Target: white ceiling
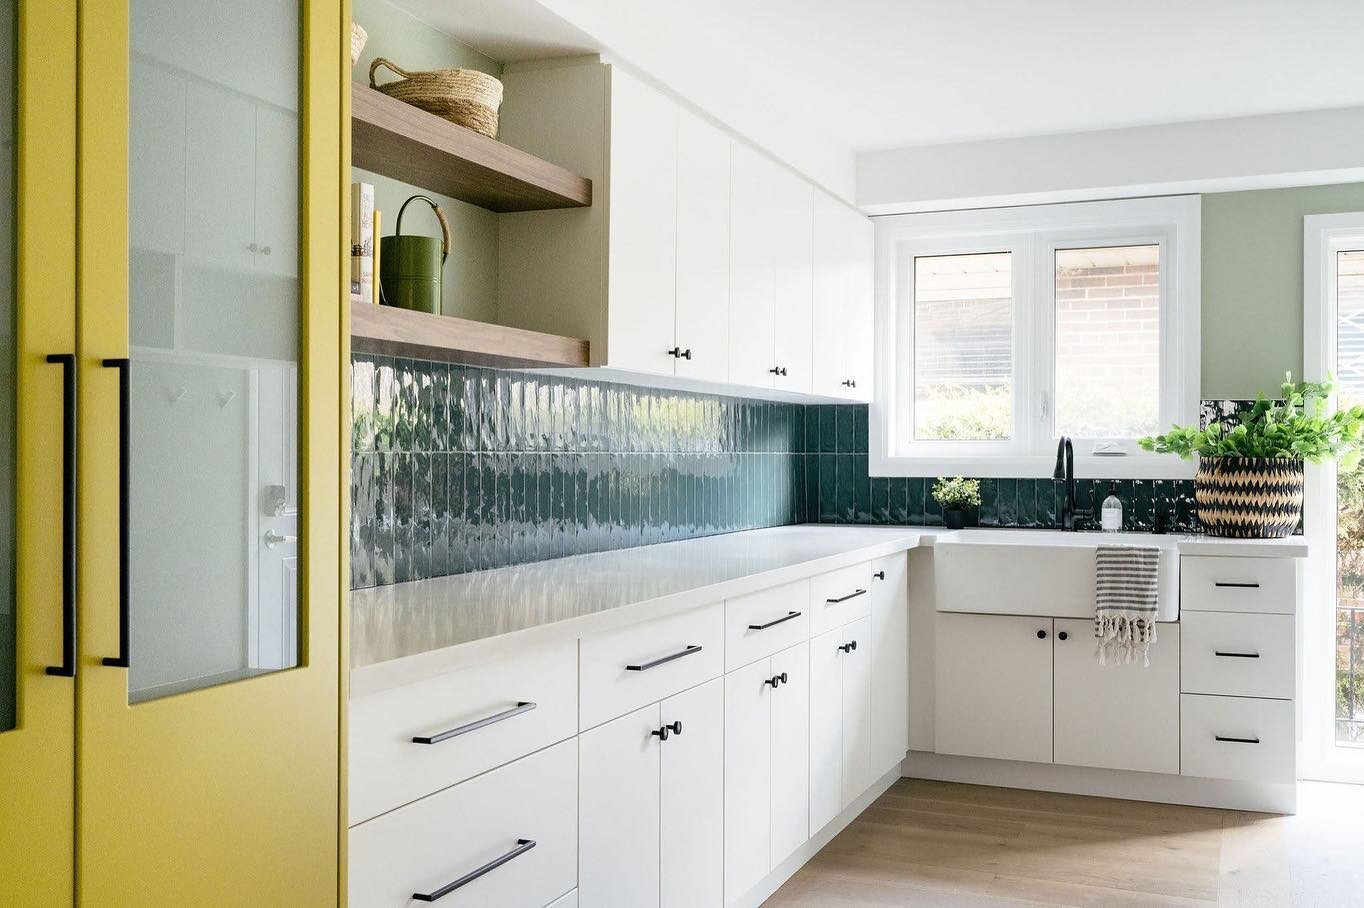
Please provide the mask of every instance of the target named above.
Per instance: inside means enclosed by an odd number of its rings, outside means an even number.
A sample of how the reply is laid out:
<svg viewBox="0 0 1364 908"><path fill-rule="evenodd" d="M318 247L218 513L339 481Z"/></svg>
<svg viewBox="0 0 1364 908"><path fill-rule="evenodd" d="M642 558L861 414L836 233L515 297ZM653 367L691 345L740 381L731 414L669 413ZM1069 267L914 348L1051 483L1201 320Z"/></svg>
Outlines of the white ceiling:
<svg viewBox="0 0 1364 908"><path fill-rule="evenodd" d="M610 51L754 137L780 129L847 151L1090 130L1364 104L1364 2L1360 0L683 0L396 0L399 4L498 59L510 60L580 51Z"/></svg>

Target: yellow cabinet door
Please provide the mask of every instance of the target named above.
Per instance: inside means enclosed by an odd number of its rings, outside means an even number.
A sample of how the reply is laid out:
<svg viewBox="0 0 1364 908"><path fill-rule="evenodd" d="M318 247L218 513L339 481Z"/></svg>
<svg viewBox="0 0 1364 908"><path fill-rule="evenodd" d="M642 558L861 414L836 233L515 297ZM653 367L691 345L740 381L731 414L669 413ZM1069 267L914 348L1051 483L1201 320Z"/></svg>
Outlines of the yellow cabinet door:
<svg viewBox="0 0 1364 908"><path fill-rule="evenodd" d="M64 585L64 384L64 365L46 358L75 351L75 0L0 2L0 272L0 904L8 906L70 905L74 889L74 670L63 649L71 645L74 624L63 623L64 597L75 589Z"/></svg>
<svg viewBox="0 0 1364 908"><path fill-rule="evenodd" d="M77 319L80 459L78 509L77 897L87 905L326 905L338 902L339 784L339 661L346 329L342 316L343 119L348 11L340 0L84 0L80 5L78 86L79 186Z"/></svg>

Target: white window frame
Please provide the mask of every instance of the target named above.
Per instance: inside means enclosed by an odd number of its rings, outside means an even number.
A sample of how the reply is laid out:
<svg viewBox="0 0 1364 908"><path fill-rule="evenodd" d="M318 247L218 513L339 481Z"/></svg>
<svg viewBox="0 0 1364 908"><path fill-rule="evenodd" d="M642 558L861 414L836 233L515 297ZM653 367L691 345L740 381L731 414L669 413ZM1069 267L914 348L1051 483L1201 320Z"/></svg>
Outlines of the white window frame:
<svg viewBox="0 0 1364 908"><path fill-rule="evenodd" d="M870 470L876 476L962 475L988 477L1051 475L1058 438L1054 432L1055 250L1130 245L1160 245L1160 366L1161 386L1159 426L1196 423L1199 415L1201 273L1200 268L1201 196L1193 195L904 215L876 218L877 302L876 392L870 418ZM913 439L913 265L914 257L989 252L1013 253L1013 381L1014 427L1009 441L918 441ZM1092 478L1192 478L1196 466L1171 455L1156 455L1141 451L1133 439L1075 439L1075 475ZM1094 454L1100 444L1109 456Z"/></svg>
<svg viewBox="0 0 1364 908"><path fill-rule="evenodd" d="M1301 778L1364 784L1364 749L1335 745L1335 646L1337 509L1335 495L1337 476L1334 461L1317 465L1305 465L1304 537L1310 550L1302 576L1302 604L1297 615L1299 659L1297 701L1301 705L1298 771ZM1342 250L1364 248L1364 212L1304 216L1304 381L1321 381L1334 366L1337 341L1337 303L1336 254Z"/></svg>

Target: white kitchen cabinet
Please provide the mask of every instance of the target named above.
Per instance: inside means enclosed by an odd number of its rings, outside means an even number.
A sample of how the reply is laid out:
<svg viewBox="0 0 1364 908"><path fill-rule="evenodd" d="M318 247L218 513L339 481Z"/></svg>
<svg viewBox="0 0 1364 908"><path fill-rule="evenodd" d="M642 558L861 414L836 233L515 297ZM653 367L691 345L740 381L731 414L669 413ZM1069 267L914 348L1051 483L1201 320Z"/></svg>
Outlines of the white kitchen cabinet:
<svg viewBox="0 0 1364 908"><path fill-rule="evenodd" d="M1051 762L1053 753L1052 657L1052 619L1014 616L938 613L936 626L935 713L935 750L940 753L1037 762Z"/></svg>
<svg viewBox="0 0 1364 908"><path fill-rule="evenodd" d="M782 189L777 166L752 148L735 142L731 151L730 292L729 328L730 344L729 378L732 383L757 387L772 386L778 366L775 361L774 321L776 317L775 283L772 277L773 265L778 253L774 248L772 197Z"/></svg>
<svg viewBox="0 0 1364 908"><path fill-rule="evenodd" d="M679 352L673 358L676 375L724 383L729 378L730 352L729 318L730 266L730 139L721 130L688 111L679 108L677 129L676 256L675 324L672 347Z"/></svg>
<svg viewBox="0 0 1364 908"><path fill-rule="evenodd" d="M579 890L584 904L638 908L720 905L722 899L723 849L720 833L723 827L723 681L719 678L584 732L579 738L581 767L579 797L582 820L579 859Z"/></svg>
<svg viewBox="0 0 1364 908"><path fill-rule="evenodd" d="M870 400L872 391L874 231L870 220L841 202L821 193L816 193L814 200L813 233L813 337L812 391L817 394L844 397L855 400Z"/></svg>
<svg viewBox="0 0 1364 908"><path fill-rule="evenodd" d="M725 899L731 903L747 892L806 840L809 700L809 644L802 643L725 676L724 813Z"/></svg>
<svg viewBox="0 0 1364 908"><path fill-rule="evenodd" d="M661 727L660 706L654 703L579 735L578 739L580 768L579 791L580 828L578 885L582 903L603 908L638 908L658 904L660 876L660 737L652 734Z"/></svg>
<svg viewBox="0 0 1364 908"><path fill-rule="evenodd" d="M773 377L773 387L786 391L808 393L812 392L813 334L813 208L815 192L809 184L782 167L776 174L776 191L770 202L773 212L770 228L773 234L769 246L773 253L769 280L773 283L774 320L771 329L773 341L773 359L778 371Z"/></svg>
<svg viewBox="0 0 1364 908"><path fill-rule="evenodd" d="M608 291L608 355L611 366L645 372L672 375L676 359L668 351L673 348L677 271L678 157L678 107L669 98L615 67L610 77Z"/></svg>
<svg viewBox="0 0 1364 908"><path fill-rule="evenodd" d="M662 702L660 726L681 722L682 731L660 744L660 905L664 908L704 908L723 904L724 743L724 679L718 678Z"/></svg>
<svg viewBox="0 0 1364 908"><path fill-rule="evenodd" d="M810 834L814 834L835 817L870 785L871 711L870 693L872 646L870 617L863 617L811 640L810 773Z"/></svg>
<svg viewBox="0 0 1364 908"><path fill-rule="evenodd" d="M129 159L130 241L132 248L182 254L185 244L186 169L186 84L184 79L150 62L135 58L131 61L130 106L131 145L143 151ZM292 211L296 211L296 194L289 199ZM293 171L297 170L295 154Z"/></svg>
<svg viewBox="0 0 1364 908"><path fill-rule="evenodd" d="M299 142L297 117L291 112L262 105L256 109L256 149L254 195L254 251L257 266L270 273L291 277L296 276L298 267L297 166Z"/></svg>
<svg viewBox="0 0 1364 908"><path fill-rule="evenodd" d="M783 679L780 687L774 689L771 699L771 842L769 852L769 866L774 869L808 839L808 780L809 702L810 688L808 678L809 644L803 642L772 656L770 667L772 674Z"/></svg>
<svg viewBox="0 0 1364 908"><path fill-rule="evenodd" d="M233 270L246 271L255 265L255 219L256 105L245 97L215 85L194 80L187 82L187 114L186 253L195 259Z"/></svg>
<svg viewBox="0 0 1364 908"><path fill-rule="evenodd" d="M1060 764L1172 774L1179 773L1180 683L1180 625L1159 624L1156 642L1149 647L1150 664L1098 664L1093 620L1059 619L1055 620L1054 667L1054 762Z"/></svg>
<svg viewBox="0 0 1364 908"><path fill-rule="evenodd" d="M905 552L876 559L872 566L871 589L871 723L870 776L875 778L900 764L908 752L909 720L908 558Z"/></svg>

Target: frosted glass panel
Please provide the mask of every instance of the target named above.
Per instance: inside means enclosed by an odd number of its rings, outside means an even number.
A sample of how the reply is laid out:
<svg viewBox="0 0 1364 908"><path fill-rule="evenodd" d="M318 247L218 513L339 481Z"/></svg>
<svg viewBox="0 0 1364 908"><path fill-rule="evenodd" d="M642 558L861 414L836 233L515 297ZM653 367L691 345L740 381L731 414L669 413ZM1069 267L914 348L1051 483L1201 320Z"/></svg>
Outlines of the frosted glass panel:
<svg viewBox="0 0 1364 908"><path fill-rule="evenodd" d="M0 731L11 729L16 725L16 687L17 673L15 576L16 563L15 509L16 505L15 468L15 442L18 428L15 418L16 379L15 337L16 319L13 291L14 212L15 64L15 6L12 0L0 0Z"/></svg>
<svg viewBox="0 0 1364 908"><path fill-rule="evenodd" d="M1012 423L1013 360L1012 256L1011 252L916 257L914 264L914 436L916 440L998 440L1010 438Z"/></svg>
<svg viewBox="0 0 1364 908"><path fill-rule="evenodd" d="M131 550L130 701L139 702L298 665L298 553L297 379L299 347L298 206L298 3L294 0L133 0L131 7L129 214L131 390L130 541Z"/></svg>

